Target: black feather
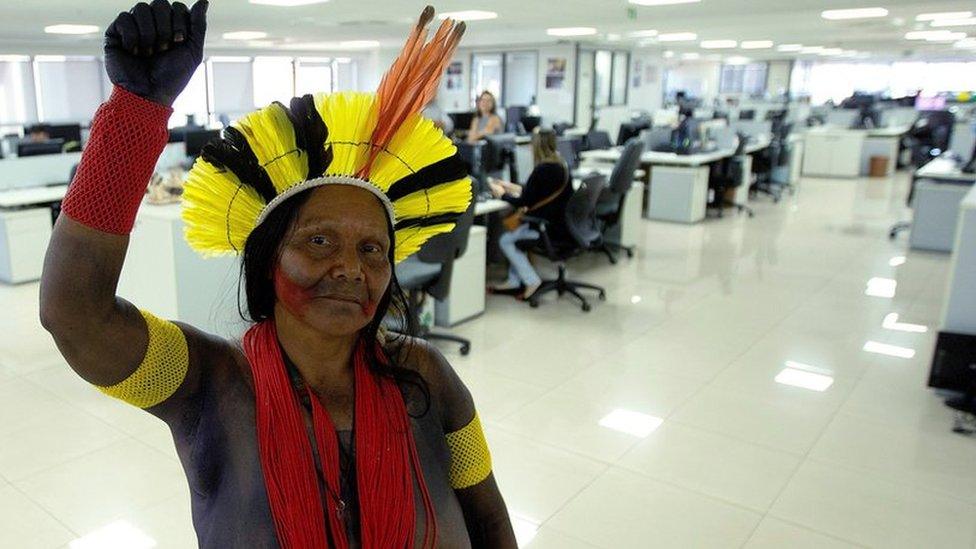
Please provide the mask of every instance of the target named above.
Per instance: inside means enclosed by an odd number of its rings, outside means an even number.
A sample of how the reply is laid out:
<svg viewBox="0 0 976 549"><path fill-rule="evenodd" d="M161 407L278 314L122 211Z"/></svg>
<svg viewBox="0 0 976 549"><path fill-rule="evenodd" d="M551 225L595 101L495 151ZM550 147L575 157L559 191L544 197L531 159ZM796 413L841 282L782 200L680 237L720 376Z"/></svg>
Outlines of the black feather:
<svg viewBox="0 0 976 549"><path fill-rule="evenodd" d="M328 170L333 158L332 146L326 147L328 136L328 129L315 107L313 96L307 94L301 97L296 97L291 100L288 115L295 129L297 145L308 154L308 172L306 178L310 179L321 176Z"/></svg>
<svg viewBox="0 0 976 549"><path fill-rule="evenodd" d="M395 201L414 192L424 189L428 189L440 184L460 179L468 175L466 164L458 151L452 156L442 159L402 178L393 183L387 193L391 201Z"/></svg>
<svg viewBox="0 0 976 549"><path fill-rule="evenodd" d="M213 141L207 144L202 148L201 155L203 159L220 169L230 170L243 183L254 188L267 204L276 197L277 193L269 175L259 163L254 153L243 134L232 125L224 129L222 139Z"/></svg>

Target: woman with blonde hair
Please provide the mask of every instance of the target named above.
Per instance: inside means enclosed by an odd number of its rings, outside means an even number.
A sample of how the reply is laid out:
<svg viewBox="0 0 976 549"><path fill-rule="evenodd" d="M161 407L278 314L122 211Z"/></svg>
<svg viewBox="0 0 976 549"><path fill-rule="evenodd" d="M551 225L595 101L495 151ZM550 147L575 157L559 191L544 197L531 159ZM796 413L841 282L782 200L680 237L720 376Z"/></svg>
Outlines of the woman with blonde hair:
<svg viewBox="0 0 976 549"><path fill-rule="evenodd" d="M571 176L567 163L558 153L555 132L550 129L538 129L533 133L532 144L535 167L524 186L505 181L496 180L488 181L493 195L510 203L516 211L545 220L548 234L558 240L569 233L564 220L566 205L572 193ZM499 244L510 265L508 278L505 284L489 289L492 293L516 296L519 300L528 300L541 285L542 281L525 252L517 247L518 241L538 239L541 234L527 223L522 223L516 228L507 232L500 237Z"/></svg>

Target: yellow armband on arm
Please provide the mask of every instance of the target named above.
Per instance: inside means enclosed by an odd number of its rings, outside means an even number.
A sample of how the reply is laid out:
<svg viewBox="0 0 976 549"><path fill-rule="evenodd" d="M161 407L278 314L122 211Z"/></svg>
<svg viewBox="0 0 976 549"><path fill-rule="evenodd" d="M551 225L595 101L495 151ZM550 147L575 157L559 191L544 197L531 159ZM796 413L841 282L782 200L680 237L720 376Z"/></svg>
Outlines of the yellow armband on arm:
<svg viewBox="0 0 976 549"><path fill-rule="evenodd" d="M479 417L476 412L474 417L469 424L462 428L446 435L448 445L451 455L451 464L449 476L451 486L455 489L461 489L471 487L485 480L492 472L491 457Z"/></svg>
<svg viewBox="0 0 976 549"><path fill-rule="evenodd" d="M162 320L145 311L140 310L148 330L148 344L145 356L136 370L126 379L112 386L98 386L99 390L112 397L143 409L158 405L173 395L183 382L188 370L189 356L187 341L181 329L172 322Z"/></svg>

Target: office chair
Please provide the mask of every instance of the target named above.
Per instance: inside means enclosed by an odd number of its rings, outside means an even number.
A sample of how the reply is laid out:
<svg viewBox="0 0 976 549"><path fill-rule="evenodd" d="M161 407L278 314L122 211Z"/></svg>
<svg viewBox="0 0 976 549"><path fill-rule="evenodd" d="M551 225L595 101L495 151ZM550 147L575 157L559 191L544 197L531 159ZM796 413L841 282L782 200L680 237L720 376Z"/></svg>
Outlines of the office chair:
<svg viewBox="0 0 976 549"><path fill-rule="evenodd" d="M778 203L784 191L788 191L791 195L795 192L795 188L791 183L778 181L774 177L774 170L786 166L790 160L791 145L788 140L789 135L792 131L793 124L778 120L774 120L771 129L771 139L769 147L754 157L754 171L757 175L756 181L750 190L754 193L763 193L773 198L774 203Z"/></svg>
<svg viewBox="0 0 976 549"><path fill-rule="evenodd" d="M521 122L528 112L528 106L510 106L506 108L505 119L505 132L519 135L523 135L528 132Z"/></svg>
<svg viewBox="0 0 976 549"><path fill-rule="evenodd" d="M573 123L569 122L557 122L552 124L552 128L557 136L563 136L568 129L575 127Z"/></svg>
<svg viewBox="0 0 976 549"><path fill-rule="evenodd" d="M612 242L607 239L607 233L619 227L626 200L634 181L634 174L640 164L644 148L644 142L638 136L628 141L614 166L606 187L600 196L596 206L596 215L600 223L602 238L599 250L607 256L611 264L617 264L616 252L624 251L629 259L634 256L634 246L625 246L618 242Z"/></svg>
<svg viewBox="0 0 976 549"><path fill-rule="evenodd" d="M638 119L622 123L619 129L616 144L619 146L623 146L631 139L640 135L643 130L648 130L651 126L651 121L648 119Z"/></svg>
<svg viewBox="0 0 976 549"><path fill-rule="evenodd" d="M560 296L568 293L580 300L583 313L592 310L589 302L579 291L583 289L598 291L598 298L603 302L606 298L606 292L604 288L567 279L566 260L598 246L601 236L598 220L596 218L596 204L606 184L606 179L601 175L592 175L584 178L583 183L567 202L565 220L570 237L559 238L556 233L548 231L548 221L530 216L522 217L524 221L541 234L538 239L520 241L515 245L522 250L541 254L557 265L558 274L556 279L544 280L539 288L529 299L530 307L537 308L543 295L555 291Z"/></svg>
<svg viewBox="0 0 976 549"><path fill-rule="evenodd" d="M432 237L414 256L403 261L396 266L396 275L401 287L408 295L408 327L410 335L428 340L443 340L461 344L460 353L465 356L470 352L471 344L470 340L449 334L436 333L421 326L419 318L419 311L427 295L437 300L444 300L449 297L454 261L465 253L474 216L475 201L473 199L467 210L458 220L455 228L450 232Z"/></svg>
<svg viewBox="0 0 976 549"><path fill-rule="evenodd" d="M585 135L584 142L585 150L597 150L610 149L613 145L607 132L600 130L591 130Z"/></svg>
<svg viewBox="0 0 976 549"><path fill-rule="evenodd" d="M905 140L905 145L911 152L913 166L917 168L927 163L948 149L951 135L955 122L955 115L947 111L922 111L906 135Z"/></svg>
<svg viewBox="0 0 976 549"><path fill-rule="evenodd" d="M497 134L485 136L484 145L481 151L481 173L485 176L503 178L506 164L509 168L509 181L519 181L515 159L516 142L514 134Z"/></svg>
<svg viewBox="0 0 976 549"><path fill-rule="evenodd" d="M728 192L737 188L742 185L744 164L742 158L745 153L746 140L742 134L738 134L738 142L732 157L728 158L717 164L714 173L710 175L708 187L712 192L712 199L707 205L708 209L717 210L719 218L723 217L723 208L732 207L736 208L738 213L746 212L750 218L754 216L754 211L748 206L731 201L727 197Z"/></svg>

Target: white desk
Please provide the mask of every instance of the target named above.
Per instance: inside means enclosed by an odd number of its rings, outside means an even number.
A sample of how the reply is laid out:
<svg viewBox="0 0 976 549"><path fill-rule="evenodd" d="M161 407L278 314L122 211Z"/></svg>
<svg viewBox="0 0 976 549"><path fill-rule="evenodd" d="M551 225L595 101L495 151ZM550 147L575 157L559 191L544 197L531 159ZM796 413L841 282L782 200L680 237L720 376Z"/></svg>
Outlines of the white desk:
<svg viewBox="0 0 976 549"><path fill-rule="evenodd" d="M7 190L5 191L0 191L0 209L11 209L41 204L48 204L61 201L64 197L67 191L67 185L56 185L48 187L39 187Z"/></svg>
<svg viewBox="0 0 976 549"><path fill-rule="evenodd" d="M976 182L976 174L964 174L955 162L942 158L937 158L917 170L914 175L913 215L909 244L914 249L919 249L948 252L953 250L956 234L960 203Z"/></svg>
<svg viewBox="0 0 976 549"><path fill-rule="evenodd" d="M976 286L973 282L976 278L976 187L973 187L960 203L958 223L950 266L949 286L945 297L942 331L976 334Z"/></svg>
<svg viewBox="0 0 976 549"><path fill-rule="evenodd" d="M119 282L118 294L138 306L146 309L163 318L183 321L207 332L229 338L239 337L247 326L238 313L237 288L240 270L238 258L233 256L204 259L189 247L184 238L180 204L160 206L143 204L140 209L130 239L130 244Z"/></svg>
<svg viewBox="0 0 976 549"><path fill-rule="evenodd" d="M41 276L44 256L52 233L52 215L50 204L62 200L67 188L66 184L52 187L43 187L0 191L0 281L11 284L38 280Z"/></svg>
<svg viewBox="0 0 976 549"><path fill-rule="evenodd" d="M80 162L82 152L73 152L57 154L22 157L13 157L0 159L0 191L5 190L39 187L56 183L67 183L72 167ZM171 143L166 145L157 163L156 169L160 170L169 168L185 160L185 143Z"/></svg>
<svg viewBox="0 0 976 549"><path fill-rule="evenodd" d="M669 152L645 151L640 158L642 164L694 167L705 165L733 155L731 150L722 149L716 151L686 155L681 155ZM620 147L603 150L583 151L580 156L584 160L599 162L615 162L620 158L621 152Z"/></svg>
<svg viewBox="0 0 976 549"><path fill-rule="evenodd" d="M474 212L475 216L487 215L492 213L501 212L510 209L511 205L504 200L492 198L482 201L476 203Z"/></svg>
<svg viewBox="0 0 976 549"><path fill-rule="evenodd" d="M487 230L484 226L473 225L470 230L467 248L462 256L456 259L453 266L449 296L446 300L435 302L435 322L437 326L452 327L464 321L480 316L485 310L486 288Z"/></svg>
<svg viewBox="0 0 976 549"><path fill-rule="evenodd" d="M825 126L808 130L805 135L805 149L803 163L803 174L810 176L835 177L855 177L868 175L871 156L884 156L889 158L887 175L891 175L894 171L897 161L899 142L902 135L909 130L909 126L899 126L866 130Z"/></svg>

